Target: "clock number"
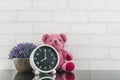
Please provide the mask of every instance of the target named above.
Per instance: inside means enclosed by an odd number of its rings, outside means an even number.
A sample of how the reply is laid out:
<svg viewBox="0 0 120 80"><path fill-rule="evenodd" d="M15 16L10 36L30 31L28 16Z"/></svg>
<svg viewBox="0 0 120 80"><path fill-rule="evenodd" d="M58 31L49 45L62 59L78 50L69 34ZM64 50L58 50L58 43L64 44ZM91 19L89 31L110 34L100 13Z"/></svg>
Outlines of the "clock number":
<svg viewBox="0 0 120 80"><path fill-rule="evenodd" d="M38 67L41 69L42 66Z"/></svg>
<svg viewBox="0 0 120 80"><path fill-rule="evenodd" d="M51 52L51 49L49 49L48 52Z"/></svg>
<svg viewBox="0 0 120 80"><path fill-rule="evenodd" d="M41 52L41 49L38 50Z"/></svg>
<svg viewBox="0 0 120 80"><path fill-rule="evenodd" d="M52 56L54 56L52 52L51 55Z"/></svg>
<svg viewBox="0 0 120 80"><path fill-rule="evenodd" d="M50 69L53 69L51 68L53 67L49 66Z"/></svg>
<svg viewBox="0 0 120 80"><path fill-rule="evenodd" d="M39 53L36 53L36 56L39 56Z"/></svg>
<svg viewBox="0 0 120 80"><path fill-rule="evenodd" d="M41 64L38 62L36 62L36 64Z"/></svg>
<svg viewBox="0 0 120 80"><path fill-rule="evenodd" d="M51 64L54 64L54 62L51 62Z"/></svg>
<svg viewBox="0 0 120 80"><path fill-rule="evenodd" d="M37 58L34 58L34 60L37 60Z"/></svg>
<svg viewBox="0 0 120 80"><path fill-rule="evenodd" d="M55 60L57 58L52 58Z"/></svg>
<svg viewBox="0 0 120 80"><path fill-rule="evenodd" d="M44 67L44 69L47 69L47 67Z"/></svg>

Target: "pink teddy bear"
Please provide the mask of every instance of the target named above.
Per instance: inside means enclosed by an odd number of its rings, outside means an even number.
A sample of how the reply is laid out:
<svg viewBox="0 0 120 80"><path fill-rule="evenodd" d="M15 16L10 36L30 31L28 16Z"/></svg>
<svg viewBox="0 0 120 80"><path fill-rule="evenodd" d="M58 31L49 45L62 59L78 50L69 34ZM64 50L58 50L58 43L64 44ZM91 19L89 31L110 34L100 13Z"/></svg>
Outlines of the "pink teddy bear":
<svg viewBox="0 0 120 80"><path fill-rule="evenodd" d="M48 44L52 46L57 50L59 54L58 54L60 58L60 60L58 66L56 70L58 71L62 71L60 70L65 71L69 72L74 70L75 66L73 62L72 61L73 57L70 53L63 49L64 47L64 45L67 40L67 38L65 34L44 34L42 38L42 41L46 44Z"/></svg>

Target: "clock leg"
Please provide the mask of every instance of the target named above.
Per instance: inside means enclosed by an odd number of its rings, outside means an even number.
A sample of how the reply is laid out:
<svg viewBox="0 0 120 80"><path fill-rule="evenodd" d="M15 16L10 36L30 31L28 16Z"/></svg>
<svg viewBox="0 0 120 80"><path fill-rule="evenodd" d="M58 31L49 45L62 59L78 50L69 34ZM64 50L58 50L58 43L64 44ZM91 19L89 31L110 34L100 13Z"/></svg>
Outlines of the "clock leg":
<svg viewBox="0 0 120 80"><path fill-rule="evenodd" d="M31 80L38 80L39 79L39 75L35 75L35 77Z"/></svg>
<svg viewBox="0 0 120 80"><path fill-rule="evenodd" d="M54 70L53 69L52 74L56 74L56 70Z"/></svg>
<svg viewBox="0 0 120 80"><path fill-rule="evenodd" d="M56 74L53 74L52 76L53 80L55 80L56 76Z"/></svg>
<svg viewBox="0 0 120 80"><path fill-rule="evenodd" d="M40 73L40 72L36 70L35 73L35 75L39 75Z"/></svg>

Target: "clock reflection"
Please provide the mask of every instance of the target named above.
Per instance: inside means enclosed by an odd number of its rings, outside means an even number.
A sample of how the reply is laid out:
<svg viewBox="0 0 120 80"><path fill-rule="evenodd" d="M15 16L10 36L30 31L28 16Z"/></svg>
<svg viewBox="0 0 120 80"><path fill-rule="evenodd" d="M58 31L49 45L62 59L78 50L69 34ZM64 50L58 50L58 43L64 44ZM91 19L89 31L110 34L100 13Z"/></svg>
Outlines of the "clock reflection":
<svg viewBox="0 0 120 80"><path fill-rule="evenodd" d="M75 80L75 76L74 73L70 72L69 73L67 72L68 73L63 72L61 73L57 72L56 75L49 74L45 74L37 75L31 80Z"/></svg>
<svg viewBox="0 0 120 80"><path fill-rule="evenodd" d="M35 75L31 72L27 73L20 73L18 72L15 76L13 80L75 80L75 77L74 73L71 72L67 73L63 72L61 73L57 72L56 75L49 74L45 74Z"/></svg>

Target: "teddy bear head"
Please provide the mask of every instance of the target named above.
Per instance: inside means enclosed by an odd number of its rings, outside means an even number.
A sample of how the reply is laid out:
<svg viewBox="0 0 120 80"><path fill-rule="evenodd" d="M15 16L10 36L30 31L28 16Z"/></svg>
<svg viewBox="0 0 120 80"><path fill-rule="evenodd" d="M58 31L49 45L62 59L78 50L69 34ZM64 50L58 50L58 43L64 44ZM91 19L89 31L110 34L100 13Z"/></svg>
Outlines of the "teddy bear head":
<svg viewBox="0 0 120 80"><path fill-rule="evenodd" d="M64 43L65 43L67 39L65 34L61 33L63 34L44 34L42 38L42 41L46 44L48 44L52 46L58 50L62 50L64 47Z"/></svg>

